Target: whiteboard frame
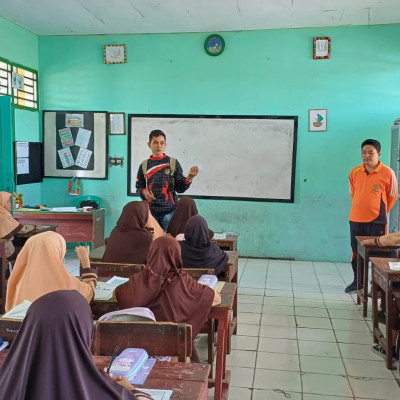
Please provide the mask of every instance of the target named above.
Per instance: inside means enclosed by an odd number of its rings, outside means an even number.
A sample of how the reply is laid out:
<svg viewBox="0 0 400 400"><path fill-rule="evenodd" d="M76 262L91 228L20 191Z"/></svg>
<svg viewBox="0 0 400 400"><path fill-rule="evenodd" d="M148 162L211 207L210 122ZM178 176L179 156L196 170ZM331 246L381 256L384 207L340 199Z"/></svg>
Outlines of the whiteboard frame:
<svg viewBox="0 0 400 400"><path fill-rule="evenodd" d="M149 119L150 118L159 119L163 118L170 119L185 118L183 119L194 118L221 119L235 119L258 120L262 119L285 120L293 120L293 138L292 142L293 146L292 151L290 184L290 195L286 198L265 198L230 196L221 196L195 195L183 193L177 195L188 195L193 198L206 199L216 199L233 200L246 201L271 202L294 203L295 179L297 144L298 120L298 116L280 116L258 115L213 115L181 114L128 114L128 164L127 195L139 197L139 195L136 191L134 192L130 189L135 187L137 172L140 164L143 160L139 161L135 160L135 165L132 165L132 119L143 118ZM147 146L149 131L143 139ZM159 129L157 126L153 129ZM168 140L168 131L166 133ZM179 161L179 153L177 157Z"/></svg>

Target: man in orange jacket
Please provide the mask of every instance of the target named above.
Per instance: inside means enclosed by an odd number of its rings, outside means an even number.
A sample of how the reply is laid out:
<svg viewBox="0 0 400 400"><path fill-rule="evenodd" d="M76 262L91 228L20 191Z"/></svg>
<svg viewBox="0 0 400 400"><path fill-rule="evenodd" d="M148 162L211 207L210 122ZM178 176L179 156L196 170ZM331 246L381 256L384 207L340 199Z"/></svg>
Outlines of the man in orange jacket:
<svg viewBox="0 0 400 400"><path fill-rule="evenodd" d="M363 164L355 167L351 170L349 177L350 194L352 201L351 209L349 218L352 254L352 259L351 261L354 274L354 280L345 289L345 293L351 293L357 291L357 245L356 236L380 236L386 233L387 214L396 202L398 195L398 186L397 179L393 170L382 163L379 159L381 155L381 145L379 141L372 139L367 139L361 145L361 155Z"/></svg>

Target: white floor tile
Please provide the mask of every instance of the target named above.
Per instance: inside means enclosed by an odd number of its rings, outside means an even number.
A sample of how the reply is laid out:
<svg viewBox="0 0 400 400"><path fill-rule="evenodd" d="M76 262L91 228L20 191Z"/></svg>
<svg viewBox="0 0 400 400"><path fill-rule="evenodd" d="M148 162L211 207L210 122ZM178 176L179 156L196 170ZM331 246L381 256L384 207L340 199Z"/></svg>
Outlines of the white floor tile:
<svg viewBox="0 0 400 400"><path fill-rule="evenodd" d="M238 303L241 304L262 304L263 302L264 297L263 296L247 295L242 294L238 294Z"/></svg>
<svg viewBox="0 0 400 400"><path fill-rule="evenodd" d="M306 355L300 355L300 363L302 372L314 373L318 373L332 375L346 375L346 371L344 367L343 362L341 358L331 357L312 356Z"/></svg>
<svg viewBox="0 0 400 400"><path fill-rule="evenodd" d="M325 308L325 303L323 300L311 299L294 298L294 303L295 307L300 307L319 308Z"/></svg>
<svg viewBox="0 0 400 400"><path fill-rule="evenodd" d="M298 355L298 345L297 340L286 339L266 338L260 337L258 345L258 351L274 353L294 354Z"/></svg>
<svg viewBox="0 0 400 400"><path fill-rule="evenodd" d="M231 350L231 353L227 356L226 360L227 366L231 366L251 368L255 368L256 356L256 351Z"/></svg>
<svg viewBox="0 0 400 400"><path fill-rule="evenodd" d="M231 372L231 386L234 387L241 387L248 388L252 387L253 381L254 371L256 371L252 368L234 367L230 366L229 369Z"/></svg>
<svg viewBox="0 0 400 400"><path fill-rule="evenodd" d="M264 304L262 311L263 314L282 315L289 315L294 316L295 314L295 310L293 306L284 306L276 305Z"/></svg>
<svg viewBox="0 0 400 400"><path fill-rule="evenodd" d="M304 341L300 340L298 341L299 347L299 355L308 355L326 357L341 357L337 343Z"/></svg>
<svg viewBox="0 0 400 400"><path fill-rule="evenodd" d="M243 336L234 335L231 339L231 347L232 349L241 350L246 350L253 351L257 350L258 342L258 337Z"/></svg>
<svg viewBox="0 0 400 400"><path fill-rule="evenodd" d="M253 389L253 395L252 400L282 400L288 398L290 398L290 400L302 400L302 396L301 393L290 392L288 391L283 391L279 389L271 390L267 390Z"/></svg>
<svg viewBox="0 0 400 400"><path fill-rule="evenodd" d="M296 328L292 327L271 326L265 325L261 325L260 328L259 334L260 338L263 337L274 338L293 339L297 339L297 332Z"/></svg>
<svg viewBox="0 0 400 400"><path fill-rule="evenodd" d="M348 375L352 377L382 378L383 379L392 379L393 375L390 370L386 369L386 365L384 360L380 361L371 361L365 362L365 360L348 359L344 359L343 361Z"/></svg>
<svg viewBox="0 0 400 400"><path fill-rule="evenodd" d="M327 318L308 317L296 316L297 326L299 327L310 328L331 329L332 329L331 323L329 319Z"/></svg>
<svg viewBox="0 0 400 400"><path fill-rule="evenodd" d="M371 399L378 400L394 400L400 398L400 389L398 385L394 380L378 379L371 379L363 380L355 378L349 377L349 381L352 388L355 396L361 398Z"/></svg>
<svg viewBox="0 0 400 400"><path fill-rule="evenodd" d="M255 371L253 387L259 389L265 389L280 390L286 392L294 391L295 392L301 392L301 384L300 373L296 372L286 371L284 372L276 370L260 369L257 368Z"/></svg>
<svg viewBox="0 0 400 400"><path fill-rule="evenodd" d="M237 334L241 336L259 336L260 325L250 324L245 324L239 323L237 327Z"/></svg>
<svg viewBox="0 0 400 400"><path fill-rule="evenodd" d="M303 391L305 393L337 396L352 397L352 391L348 381L346 377L334 375L314 374L310 373L306 373L301 376Z"/></svg>
<svg viewBox="0 0 400 400"><path fill-rule="evenodd" d="M264 296L264 304L269 305L289 306L293 306L293 298L291 297L270 297Z"/></svg>
<svg viewBox="0 0 400 400"><path fill-rule="evenodd" d="M275 326L279 326L296 327L295 317L293 316L269 315L271 314L262 314L261 321L261 325Z"/></svg>
<svg viewBox="0 0 400 400"><path fill-rule="evenodd" d="M331 342L336 343L336 338L333 330L324 329L302 328L297 328L297 336L299 340L310 341L314 341Z"/></svg>
<svg viewBox="0 0 400 400"><path fill-rule="evenodd" d="M299 356L296 354L284 354L264 352L257 352L257 359L256 368L260 368L276 370L287 371L300 371L299 362Z"/></svg>
<svg viewBox="0 0 400 400"><path fill-rule="evenodd" d="M321 308L301 307L297 307L296 305L295 310L296 316L318 317L329 318L329 316L326 309Z"/></svg>

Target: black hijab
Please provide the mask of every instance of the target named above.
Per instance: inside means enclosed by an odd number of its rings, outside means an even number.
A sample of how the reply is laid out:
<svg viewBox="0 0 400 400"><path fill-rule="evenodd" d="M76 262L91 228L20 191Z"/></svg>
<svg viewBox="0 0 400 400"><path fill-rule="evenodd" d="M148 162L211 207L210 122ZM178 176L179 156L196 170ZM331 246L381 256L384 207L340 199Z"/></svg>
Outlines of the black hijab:
<svg viewBox="0 0 400 400"><path fill-rule="evenodd" d="M220 249L216 243L211 242L207 223L205 219L199 215L194 215L187 222L184 234L185 240L181 242L181 254L184 268L214 268L216 275L220 274L223 270L229 259L228 255Z"/></svg>
<svg viewBox="0 0 400 400"><path fill-rule="evenodd" d="M36 300L30 307L20 329L0 370L0 398L10 400L70 400L74 399L85 400L121 400L136 399L135 395L117 383L104 372L97 370L90 351L93 333L93 323L91 310L85 298L75 290L63 290L49 293Z"/></svg>

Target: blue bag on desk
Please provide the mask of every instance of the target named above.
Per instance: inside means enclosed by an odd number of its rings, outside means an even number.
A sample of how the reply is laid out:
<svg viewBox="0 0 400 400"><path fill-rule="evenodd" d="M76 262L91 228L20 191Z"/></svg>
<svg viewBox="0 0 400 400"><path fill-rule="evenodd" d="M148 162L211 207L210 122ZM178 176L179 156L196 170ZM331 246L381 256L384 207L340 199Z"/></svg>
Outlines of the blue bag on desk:
<svg viewBox="0 0 400 400"><path fill-rule="evenodd" d="M138 348L127 348L114 360L111 366L110 371L113 375L125 376L128 380L132 380L134 376L138 373L148 358L146 350Z"/></svg>

